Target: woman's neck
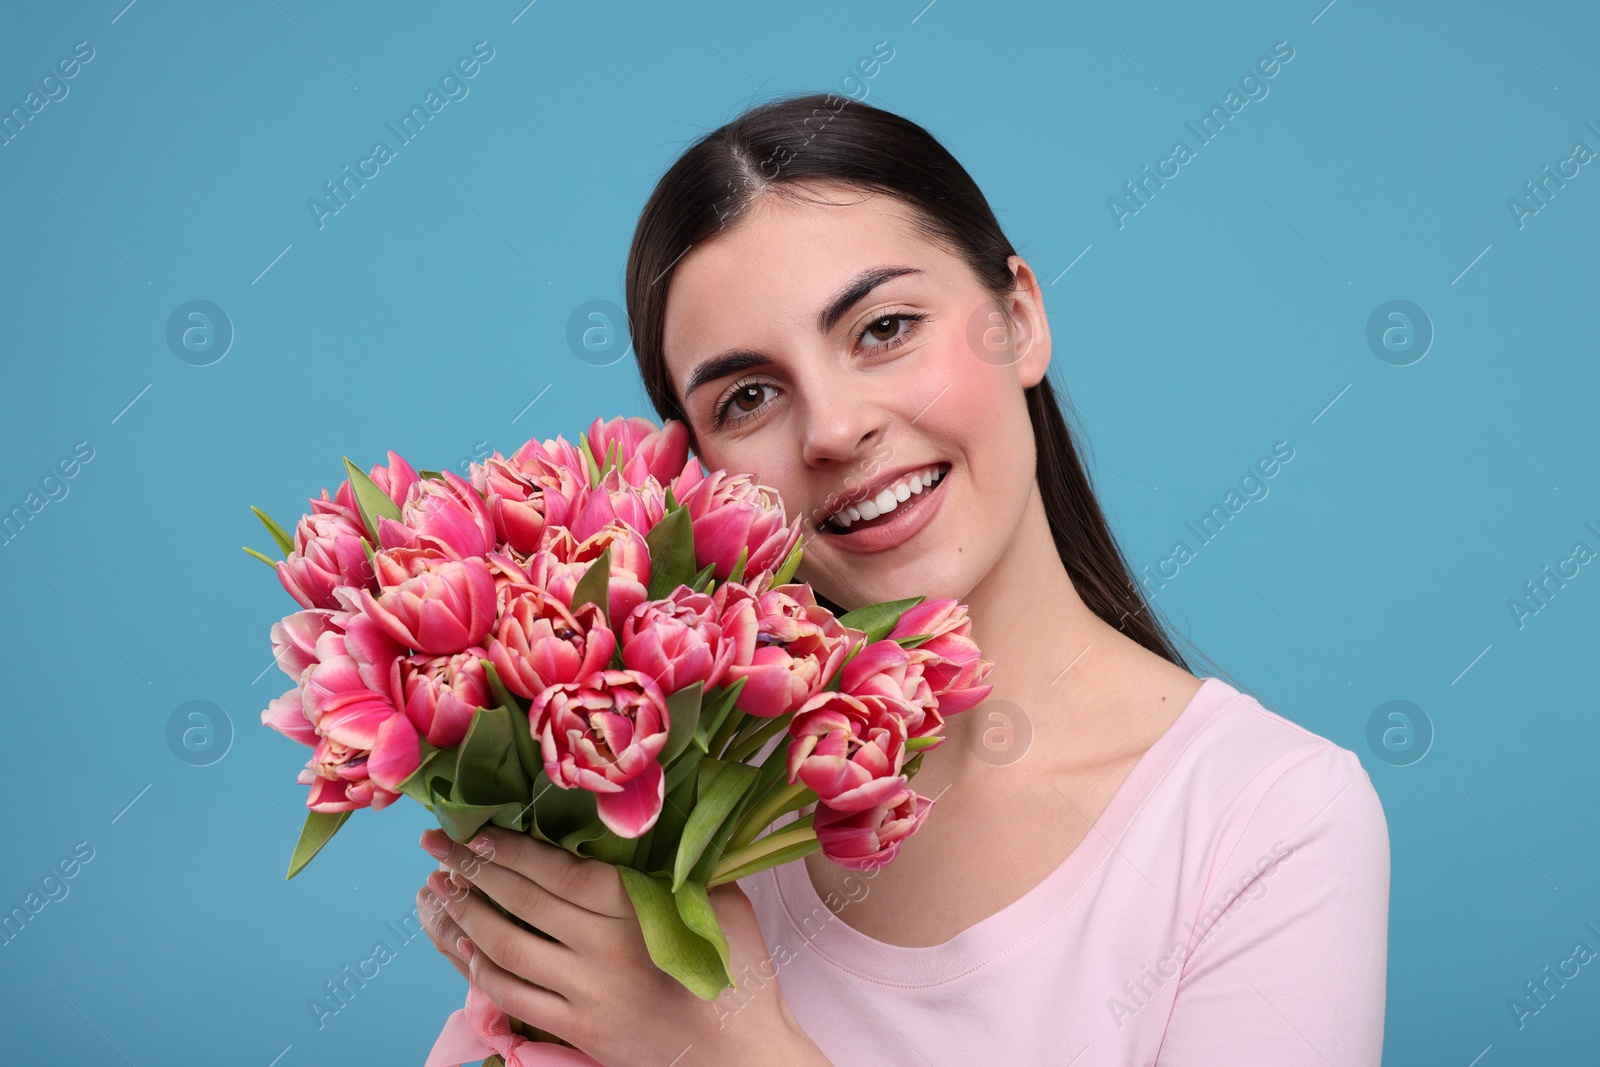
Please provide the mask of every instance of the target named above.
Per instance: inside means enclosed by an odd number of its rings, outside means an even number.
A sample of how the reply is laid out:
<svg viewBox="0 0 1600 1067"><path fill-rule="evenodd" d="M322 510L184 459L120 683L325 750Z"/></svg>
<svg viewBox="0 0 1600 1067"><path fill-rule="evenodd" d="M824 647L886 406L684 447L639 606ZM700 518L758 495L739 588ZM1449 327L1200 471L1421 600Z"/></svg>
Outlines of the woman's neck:
<svg viewBox="0 0 1600 1067"><path fill-rule="evenodd" d="M989 699L1004 714L1018 714L1003 701L1021 710L1035 744L1046 744L1045 752L1069 749L1091 754L1128 700L1132 699L1155 662L1173 667L1097 616L1081 599L1057 551L1039 491L1035 485L1011 546L965 600L973 623L971 636L994 666L987 680L994 687ZM939 754L952 779L967 764L993 764L992 752L984 751L985 733L998 724L981 706L971 715L957 715L948 720L947 743L929 751L929 761Z"/></svg>

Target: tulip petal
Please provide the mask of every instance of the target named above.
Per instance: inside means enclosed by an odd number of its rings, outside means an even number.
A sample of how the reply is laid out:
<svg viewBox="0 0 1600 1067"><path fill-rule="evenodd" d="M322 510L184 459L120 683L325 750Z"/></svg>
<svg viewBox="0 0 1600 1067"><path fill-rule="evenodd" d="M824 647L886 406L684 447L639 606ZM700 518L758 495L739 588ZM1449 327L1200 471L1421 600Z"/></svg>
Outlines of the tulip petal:
<svg viewBox="0 0 1600 1067"><path fill-rule="evenodd" d="M626 782L620 792L601 793L596 795L597 812L602 822L617 835L626 838L637 838L650 830L658 819L664 803L664 775L658 763L651 761L640 774Z"/></svg>

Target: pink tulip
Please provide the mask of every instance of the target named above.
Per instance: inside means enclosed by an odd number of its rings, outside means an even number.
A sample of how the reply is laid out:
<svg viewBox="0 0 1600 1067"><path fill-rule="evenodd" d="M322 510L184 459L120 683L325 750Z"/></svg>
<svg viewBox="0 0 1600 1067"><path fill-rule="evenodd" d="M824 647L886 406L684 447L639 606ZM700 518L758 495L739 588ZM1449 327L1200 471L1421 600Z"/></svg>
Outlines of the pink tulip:
<svg viewBox="0 0 1600 1067"><path fill-rule="evenodd" d="M699 460L689 456L687 427L681 420L668 419L661 428L646 417L618 417L606 422L596 418L585 435L598 464L604 463L614 442L619 446L619 465L624 481L635 486L643 485L648 476L662 485L673 485L675 496L701 479Z"/></svg>
<svg viewBox="0 0 1600 1067"><path fill-rule="evenodd" d="M874 870L893 860L905 838L920 827L936 801L917 794L908 787L892 802L853 812L842 812L820 803L815 810L813 825L823 854L833 863L854 870Z"/></svg>
<svg viewBox="0 0 1600 1067"><path fill-rule="evenodd" d="M473 485L452 472L444 471L441 479L423 478L412 486L403 505L401 520L380 519L378 525L383 549L437 546L455 559L485 556L497 546L495 524L487 505Z"/></svg>
<svg viewBox="0 0 1600 1067"><path fill-rule="evenodd" d="M906 725L904 704L879 696L856 697L837 691L824 691L811 698L797 711L789 727L788 782L802 782L835 810L854 812L890 801L908 780L901 772L905 759Z"/></svg>
<svg viewBox="0 0 1600 1067"><path fill-rule="evenodd" d="M563 471L569 475L572 486L588 486L590 478L590 472L578 446L559 436L552 440L539 441L531 439L514 452L511 459L526 469L541 467L553 475Z"/></svg>
<svg viewBox="0 0 1600 1067"><path fill-rule="evenodd" d="M582 564L585 569L609 546L611 553L611 567L608 587L609 599L609 619L623 621L646 597L652 569L649 552L643 533L623 522L614 519L575 546L570 557L571 564Z"/></svg>
<svg viewBox="0 0 1600 1067"><path fill-rule="evenodd" d="M717 606L711 594L697 593L682 583L664 600L641 602L623 621L620 638L623 666L653 677L664 693L671 694L700 682L707 689L723 684L724 675L739 650L737 640L723 637Z"/></svg>
<svg viewBox="0 0 1600 1067"><path fill-rule="evenodd" d="M604 824L620 837L637 838L650 830L659 817L664 801L664 774L657 759L667 740L670 723L664 696L652 678L636 671L607 669L580 681L549 686L534 699L529 711L531 732L540 740L546 773L559 788L584 788L596 794L597 813Z"/></svg>
<svg viewBox="0 0 1600 1067"><path fill-rule="evenodd" d="M494 638L489 642L488 654L505 686L515 694L531 700L550 685L578 681L606 668L616 646L616 637L605 623L597 604L586 603L573 612L554 594L540 587L510 585Z"/></svg>
<svg viewBox="0 0 1600 1067"><path fill-rule="evenodd" d="M399 507L403 504L412 486L419 482L419 475L403 458L393 451L387 453L390 462L388 466L379 465L371 468L369 475L375 484ZM359 512L352 488L347 480L340 484L334 499L338 505L356 515L359 526ZM375 548L379 545L378 531L364 531L368 540Z"/></svg>
<svg viewBox="0 0 1600 1067"><path fill-rule="evenodd" d="M641 485L632 485L625 481L621 472L613 468L597 485L583 489L574 503L575 512L567 524L573 537L581 542L608 525L619 520L641 534L650 530L662 517L665 511L665 489L652 477L646 477Z"/></svg>
<svg viewBox="0 0 1600 1067"><path fill-rule="evenodd" d="M544 501L544 487L520 465L497 454L481 464L472 464L470 468L472 485L483 495L494 524L495 533L499 540L518 552L529 553L540 547L546 524Z"/></svg>
<svg viewBox="0 0 1600 1067"><path fill-rule="evenodd" d="M418 733L436 748L455 747L465 738L476 710L493 704L486 673L482 665L483 649L473 648L450 656L415 655L396 659L391 668L391 699L401 708Z"/></svg>
<svg viewBox="0 0 1600 1067"><path fill-rule="evenodd" d="M282 586L305 608L337 608L338 602L333 591L340 586L369 587L373 580L373 571L362 546L364 531L356 514L324 499L311 501L312 509L296 526L293 550L276 567Z"/></svg>
<svg viewBox="0 0 1600 1067"><path fill-rule="evenodd" d="M691 514L697 569L712 563L717 580L729 578L741 551L747 551L744 579L754 585L755 576L777 571L800 538L799 519L786 525L783 503L777 491L756 481L752 475L717 471L697 483L681 501Z"/></svg>
<svg viewBox="0 0 1600 1067"><path fill-rule="evenodd" d="M270 632L275 662L293 680L298 682L305 670L316 662L316 644L322 634L334 631L342 632L343 627L336 619L336 611L325 609L310 609L291 614L272 626Z"/></svg>
<svg viewBox="0 0 1600 1067"><path fill-rule="evenodd" d="M393 638L412 650L437 655L450 655L481 643L494 622L496 605L494 580L483 558L470 558L458 561L423 560L420 572L387 589L377 599L364 589L361 594L363 610Z"/></svg>
<svg viewBox="0 0 1600 1067"><path fill-rule="evenodd" d="M919 661L931 691L938 701L940 714L947 716L976 706L989 696L993 686L980 684L993 666L992 662L982 659L977 645L970 637L971 623L965 606L949 597L925 601L907 610L889 635L891 640L923 634L933 634L932 638L911 651L913 661Z"/></svg>
<svg viewBox="0 0 1600 1067"><path fill-rule="evenodd" d="M755 716L772 717L789 713L820 691L839 667L851 646L865 637L862 631L843 626L831 612L817 604L810 586L802 583L771 588L757 598L758 636L749 665L730 664L725 685L744 677L748 679L735 700L735 706Z"/></svg>
<svg viewBox="0 0 1600 1067"><path fill-rule="evenodd" d="M936 735L944 725L939 706L923 673L923 661L914 656L893 640L883 639L866 645L844 663L841 673L841 691L857 696L878 695L903 701L907 707L908 739Z"/></svg>

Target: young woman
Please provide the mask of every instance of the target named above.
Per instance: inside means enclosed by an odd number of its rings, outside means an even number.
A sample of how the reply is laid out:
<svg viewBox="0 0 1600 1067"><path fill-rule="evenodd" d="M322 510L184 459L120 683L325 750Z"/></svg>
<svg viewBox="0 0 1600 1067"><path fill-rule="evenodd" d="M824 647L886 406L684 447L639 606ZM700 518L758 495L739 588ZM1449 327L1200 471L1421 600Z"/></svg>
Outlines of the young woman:
<svg viewBox="0 0 1600 1067"><path fill-rule="evenodd" d="M803 581L841 608L921 594L964 601L992 672L990 702L950 719L946 742L928 751L915 788L937 802L892 863L873 873L844 870L817 854L718 889L714 895L745 980L711 1004L653 969L615 870L527 838L493 829L488 863L431 830L422 843L444 861L419 899L436 946L508 1013L557 1033L607 1065L738 1064L1373 1065L1381 1058L1389 865L1387 829L1377 796L1354 755L1274 714L1218 676L1191 674L1131 574L1110 533L1046 374L1053 346L1039 284L965 170L919 125L863 104L814 95L764 104L699 140L662 177L638 224L627 272L629 312L641 374L659 415L685 420L706 465L756 473L804 523ZM547 942L496 915L485 894L554 937Z"/></svg>

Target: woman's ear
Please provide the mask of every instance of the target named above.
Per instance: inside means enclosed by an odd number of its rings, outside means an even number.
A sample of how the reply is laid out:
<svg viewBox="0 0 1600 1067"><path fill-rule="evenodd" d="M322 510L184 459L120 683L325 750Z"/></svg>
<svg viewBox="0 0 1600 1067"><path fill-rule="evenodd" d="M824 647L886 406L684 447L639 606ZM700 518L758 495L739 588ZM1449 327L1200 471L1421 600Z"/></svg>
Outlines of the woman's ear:
<svg viewBox="0 0 1600 1067"><path fill-rule="evenodd" d="M1047 370L1051 352L1051 338L1038 278L1021 256L1013 255L1007 260L1013 274L1013 293L1010 299L1009 309L1015 326L1018 358L1015 364L1022 387L1029 389L1043 379Z"/></svg>

